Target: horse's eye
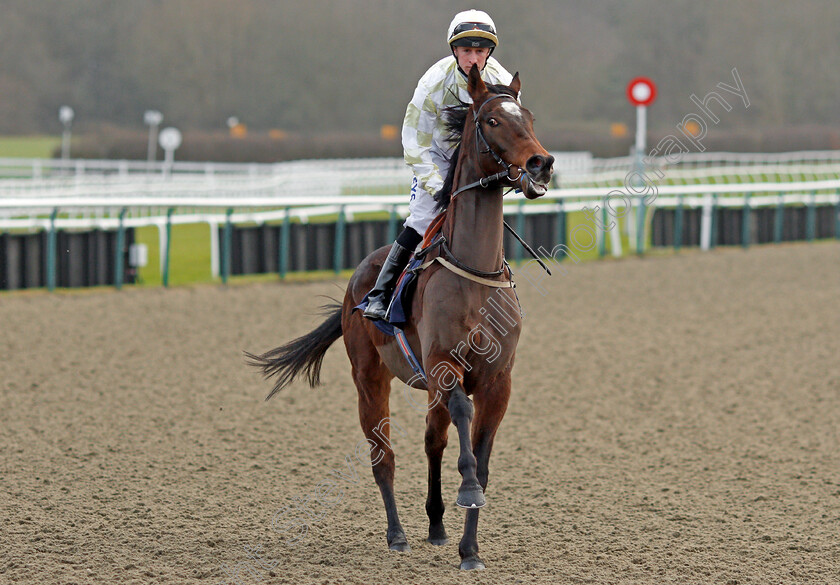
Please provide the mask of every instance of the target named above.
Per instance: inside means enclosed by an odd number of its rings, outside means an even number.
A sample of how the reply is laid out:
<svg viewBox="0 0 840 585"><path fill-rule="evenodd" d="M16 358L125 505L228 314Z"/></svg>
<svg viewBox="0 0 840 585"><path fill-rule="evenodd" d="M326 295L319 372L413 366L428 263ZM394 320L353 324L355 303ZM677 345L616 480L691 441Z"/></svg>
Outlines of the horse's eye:
<svg viewBox="0 0 840 585"><path fill-rule="evenodd" d="M499 122L494 118L489 118L488 121L489 126L494 127L498 126L499 124Z"/></svg>

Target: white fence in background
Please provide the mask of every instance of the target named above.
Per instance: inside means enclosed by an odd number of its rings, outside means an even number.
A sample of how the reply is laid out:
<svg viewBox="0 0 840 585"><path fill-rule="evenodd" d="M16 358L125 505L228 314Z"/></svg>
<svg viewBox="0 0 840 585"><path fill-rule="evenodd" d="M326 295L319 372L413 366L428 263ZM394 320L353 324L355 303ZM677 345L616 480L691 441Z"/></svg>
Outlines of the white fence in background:
<svg viewBox="0 0 840 585"><path fill-rule="evenodd" d="M407 195L411 174L400 158L292 161L274 164L175 163L171 165L129 161L0 159L0 230L52 230L157 226L163 250L167 224L208 223L215 239L217 226L226 222L259 224L293 218L306 222L311 217L342 213L349 222L358 213L383 212L404 217L407 213ZM683 155L677 164L666 165L658 158L656 166L662 174L656 186L655 207L703 208L702 241L708 243L713 205L721 207L749 205L753 208L782 205L840 205L840 150L772 154L700 153ZM555 174L563 188L552 188L541 200L522 205L522 195L510 195L505 199L510 213L572 212L604 205L604 197L622 187L634 161L630 158L598 159L584 153L556 153ZM629 208L622 226L634 248L638 229L647 229L634 220L642 197L628 197ZM621 241L615 229L610 235L613 254L621 255ZM213 274L218 272L218 242L213 241ZM611 200L613 208L625 205ZM648 179L657 178L651 170Z"/></svg>
<svg viewBox="0 0 840 585"><path fill-rule="evenodd" d="M406 171L402 158L333 159L292 161L277 163L231 163L175 162L170 165L159 160L150 164L144 161L79 159L65 161L57 159L0 158L0 178L31 178L35 179L73 175L163 175L260 176L281 174L297 170L350 171L358 169L370 172ZM782 153L729 153L725 152L685 153L669 168L696 169L700 168L802 164L807 165L840 164L840 150L823 151L802 151ZM631 168L633 161L632 156L604 159L594 158L589 152L554 152L557 171L564 172L598 173Z"/></svg>
<svg viewBox="0 0 840 585"><path fill-rule="evenodd" d="M47 195L36 197L0 197L0 230L33 230L112 229L151 226L158 227L161 251L166 247L166 225L208 223L211 235L211 267L214 277L219 275L218 226L228 222L236 224L261 224L295 218L304 222L313 216L342 214L347 222L360 213L385 212L404 217L408 212L405 195L360 195L326 196L313 200L312 196L292 195L280 198L256 189L243 189L234 198L227 193L199 193L167 191L155 195L145 192L87 194L82 197ZM775 207L781 205L823 206L832 204L840 209L840 179L831 180L784 183L773 182L763 183L715 185L663 185L633 197L623 191L624 199L615 196L609 201L617 216L624 217L621 228L629 237L631 251L636 251L637 242L644 243L648 222L640 226L636 218L644 198L648 211L658 208L703 209L701 224L701 249L710 248L713 207ZM605 198L618 191L603 188L550 189L540 200L526 204L522 194L511 194L506 197L505 214L530 214L580 211L606 205ZM611 230L609 234L613 256L621 256L623 252L618 230ZM93 213L104 209L113 210L111 217ZM136 211L121 218L116 217L120 210ZM601 228L596 234L598 241L608 236ZM179 214L167 214L168 209L181 210Z"/></svg>
<svg viewBox="0 0 840 585"><path fill-rule="evenodd" d="M230 198L232 204L246 197L274 197L279 205L285 205L287 199L305 198L309 202L326 197L407 193L412 176L401 159L394 158L293 161L273 164L198 163L178 162L171 164L134 161L31 159L0 159L0 200L53 198L71 200L132 197L146 197L150 199L178 199L184 197ZM665 176L657 184L670 185L791 182L840 179L840 150L834 151L811 151L775 154L697 153L683 155L676 164L666 165L662 159L656 159L656 168ZM555 154L555 188L620 187L633 165L632 158L595 159L588 152Z"/></svg>

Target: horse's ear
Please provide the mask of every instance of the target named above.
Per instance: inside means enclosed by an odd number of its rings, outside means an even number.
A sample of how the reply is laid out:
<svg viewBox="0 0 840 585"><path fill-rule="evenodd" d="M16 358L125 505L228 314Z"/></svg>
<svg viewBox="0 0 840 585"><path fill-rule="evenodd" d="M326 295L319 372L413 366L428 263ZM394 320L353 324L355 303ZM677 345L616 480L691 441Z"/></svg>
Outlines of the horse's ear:
<svg viewBox="0 0 840 585"><path fill-rule="evenodd" d="M518 96L520 92L521 87L521 83L519 77L518 70L514 75L510 85L509 86L512 91Z"/></svg>
<svg viewBox="0 0 840 585"><path fill-rule="evenodd" d="M474 64L471 68L468 75L468 92L474 102L476 101L487 92L486 86L480 75L478 67Z"/></svg>

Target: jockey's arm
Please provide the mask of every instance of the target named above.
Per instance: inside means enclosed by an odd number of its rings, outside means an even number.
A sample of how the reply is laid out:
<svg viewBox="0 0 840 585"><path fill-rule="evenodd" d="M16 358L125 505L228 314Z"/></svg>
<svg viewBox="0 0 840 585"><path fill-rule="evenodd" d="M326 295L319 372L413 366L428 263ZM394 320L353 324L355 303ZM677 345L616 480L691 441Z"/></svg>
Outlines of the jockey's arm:
<svg viewBox="0 0 840 585"><path fill-rule="evenodd" d="M405 161L411 168L418 182L418 187L432 195L443 186L444 180L438 167L432 159L431 149L436 127L439 123L439 116L440 106L430 99L428 91L421 82L416 89L413 97L407 108L402 130L402 139Z"/></svg>

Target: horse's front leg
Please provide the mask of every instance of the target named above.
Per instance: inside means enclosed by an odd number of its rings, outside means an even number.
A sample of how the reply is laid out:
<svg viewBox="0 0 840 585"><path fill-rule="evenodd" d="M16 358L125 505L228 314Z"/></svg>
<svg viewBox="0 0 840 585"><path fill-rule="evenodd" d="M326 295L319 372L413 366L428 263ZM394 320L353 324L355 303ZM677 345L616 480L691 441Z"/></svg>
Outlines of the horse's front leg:
<svg viewBox="0 0 840 585"><path fill-rule="evenodd" d="M482 489L486 490L489 477L489 461L494 439L507 407L511 390L511 380L509 370L492 385L475 394L475 407L476 411L472 426L472 446L477 462L477 477ZM464 533L459 545L459 553L462 559L460 568L465 570L486 568L478 553L477 529L479 514L479 509L468 509L466 515Z"/></svg>
<svg viewBox="0 0 840 585"><path fill-rule="evenodd" d="M451 391L448 402L448 408L451 419L458 432L460 451L458 462L458 469L462 476L462 483L459 489L456 504L461 507L471 509L480 508L487 504L477 474L477 460L471 444L471 425L474 413L472 401L468 398L461 383L457 382Z"/></svg>

